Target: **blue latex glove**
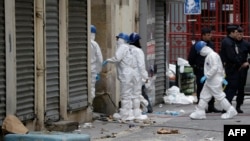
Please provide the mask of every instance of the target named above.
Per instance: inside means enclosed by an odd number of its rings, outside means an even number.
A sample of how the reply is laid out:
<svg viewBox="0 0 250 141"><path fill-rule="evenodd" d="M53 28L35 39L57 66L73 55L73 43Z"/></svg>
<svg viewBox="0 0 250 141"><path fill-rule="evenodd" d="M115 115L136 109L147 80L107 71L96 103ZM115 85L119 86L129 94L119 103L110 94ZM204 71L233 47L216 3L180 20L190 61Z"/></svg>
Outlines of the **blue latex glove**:
<svg viewBox="0 0 250 141"><path fill-rule="evenodd" d="M102 66L105 66L108 62L106 59L104 62L103 60Z"/></svg>
<svg viewBox="0 0 250 141"><path fill-rule="evenodd" d="M225 79L223 79L223 85L228 85L228 81Z"/></svg>
<svg viewBox="0 0 250 141"><path fill-rule="evenodd" d="M208 77L204 76L200 79L200 83L204 83L207 78Z"/></svg>
<svg viewBox="0 0 250 141"><path fill-rule="evenodd" d="M96 77L96 81L99 81L100 79L100 74L97 74Z"/></svg>

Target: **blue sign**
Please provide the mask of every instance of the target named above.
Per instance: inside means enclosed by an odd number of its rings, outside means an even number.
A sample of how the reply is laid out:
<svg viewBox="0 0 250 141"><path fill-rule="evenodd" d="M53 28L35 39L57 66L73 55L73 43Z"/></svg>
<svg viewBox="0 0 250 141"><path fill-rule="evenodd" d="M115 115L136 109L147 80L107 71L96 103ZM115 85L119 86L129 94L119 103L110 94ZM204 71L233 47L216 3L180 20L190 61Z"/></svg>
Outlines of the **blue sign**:
<svg viewBox="0 0 250 141"><path fill-rule="evenodd" d="M196 15L201 14L201 0L185 0L184 7L184 14L187 15Z"/></svg>

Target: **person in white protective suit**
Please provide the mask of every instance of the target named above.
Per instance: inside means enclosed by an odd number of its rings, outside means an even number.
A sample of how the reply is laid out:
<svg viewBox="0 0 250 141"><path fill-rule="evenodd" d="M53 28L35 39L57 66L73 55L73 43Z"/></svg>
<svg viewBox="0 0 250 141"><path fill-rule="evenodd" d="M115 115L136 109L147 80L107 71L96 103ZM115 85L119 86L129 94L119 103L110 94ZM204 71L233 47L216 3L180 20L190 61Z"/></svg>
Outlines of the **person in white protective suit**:
<svg viewBox="0 0 250 141"><path fill-rule="evenodd" d="M103 56L102 55L99 45L95 40L96 31L96 27L93 25L91 25L91 94L92 102L95 97L95 87L96 81L100 80L100 73L102 69Z"/></svg>
<svg viewBox="0 0 250 141"><path fill-rule="evenodd" d="M204 76L200 79L200 83L204 83L204 86L202 90L200 95L200 99L195 111L194 112L190 114L190 118L193 119L205 119L206 117L205 110L209 101L212 97L212 96L221 104L222 108L226 110L226 113L222 114L221 117L223 119L227 119L232 118L237 115L237 111L235 109L228 101L225 97L225 93L223 92L223 88L222 84L227 85L227 81L224 79L224 75L225 75L223 66L219 55L206 45L206 42L202 41L200 41L196 44L195 48L198 53L203 56L206 56L204 66Z"/></svg>
<svg viewBox="0 0 250 141"><path fill-rule="evenodd" d="M134 60L133 58L132 51L127 42L129 37L128 35L124 33L120 33L117 37L116 35L117 41L117 49L114 56L113 57L108 59L103 62L103 66L104 66L108 63L116 63L118 79L120 82L120 90L121 108L119 109L119 113L114 113L114 118L124 120L134 120L134 116L133 114L131 97L133 88L134 81L135 75L134 77L135 71Z"/></svg>
<svg viewBox="0 0 250 141"><path fill-rule="evenodd" d="M139 120L143 120L148 118L147 115L142 115L142 112L140 108L140 97L142 94L142 90L143 80L144 80L146 84L148 80L148 73L145 68L144 53L141 49L141 46L139 40L141 39L138 33L131 33L129 37L130 46L132 50L135 62L134 60L134 62L136 67L135 76L134 80L135 79L133 87L133 93L132 97L133 111L135 119Z"/></svg>

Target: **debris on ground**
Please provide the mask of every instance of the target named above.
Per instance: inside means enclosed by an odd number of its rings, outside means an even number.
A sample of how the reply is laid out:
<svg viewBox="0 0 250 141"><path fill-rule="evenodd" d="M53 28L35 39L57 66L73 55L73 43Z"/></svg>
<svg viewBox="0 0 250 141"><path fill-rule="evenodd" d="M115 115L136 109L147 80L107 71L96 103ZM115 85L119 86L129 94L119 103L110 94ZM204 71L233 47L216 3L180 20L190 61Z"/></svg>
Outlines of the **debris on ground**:
<svg viewBox="0 0 250 141"><path fill-rule="evenodd" d="M135 125L133 124L129 124L129 128L135 127Z"/></svg>
<svg viewBox="0 0 250 141"><path fill-rule="evenodd" d="M80 128L92 128L93 127L92 123L86 122L88 123L84 123L81 127L80 125Z"/></svg>
<svg viewBox="0 0 250 141"><path fill-rule="evenodd" d="M160 134L177 134L180 132L178 130L174 129L173 129L159 128L161 129L157 130L157 133Z"/></svg>
<svg viewBox="0 0 250 141"><path fill-rule="evenodd" d="M21 119L19 119L14 115L7 115L4 120L2 124L2 131L3 135L10 134L27 134L29 131L20 120Z"/></svg>
<svg viewBox="0 0 250 141"><path fill-rule="evenodd" d="M216 138L213 137L209 137L211 138L205 138L206 141L212 141Z"/></svg>
<svg viewBox="0 0 250 141"><path fill-rule="evenodd" d="M118 133L112 133L111 135L107 135L103 137L101 137L101 139L110 138L116 138L117 134Z"/></svg>

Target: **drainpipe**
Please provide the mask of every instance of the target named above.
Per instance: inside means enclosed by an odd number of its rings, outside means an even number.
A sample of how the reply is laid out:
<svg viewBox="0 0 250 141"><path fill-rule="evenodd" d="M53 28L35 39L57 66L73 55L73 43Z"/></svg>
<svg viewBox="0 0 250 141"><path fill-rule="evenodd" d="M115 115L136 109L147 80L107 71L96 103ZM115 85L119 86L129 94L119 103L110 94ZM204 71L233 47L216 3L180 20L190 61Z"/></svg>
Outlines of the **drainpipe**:
<svg viewBox="0 0 250 141"><path fill-rule="evenodd" d="M88 37L88 46L87 44L88 48L87 59L88 57L87 62L88 60L87 64L88 68L87 70L88 70L87 74L88 72L88 78L91 78L91 58L90 60L91 56L90 57L91 53L91 50L89 49L91 45L90 32L91 32L89 26L90 28L91 22L91 1L89 0L87 0L87 9L88 13L87 17ZM86 119L89 121L91 121L93 116L93 112L92 107L93 101L91 97L91 79L88 79L88 107L86 112L87 116L86 114Z"/></svg>
<svg viewBox="0 0 250 141"><path fill-rule="evenodd" d="M7 79L6 80L6 115L10 115L8 114L15 115L16 113L16 104L17 106L16 97L16 51L16 36L15 20L15 0L5 0L5 36L6 56L6 78L9 78ZM2 99L1 100L1 102L4 102Z"/></svg>
<svg viewBox="0 0 250 141"><path fill-rule="evenodd" d="M68 51L67 53L68 48L67 43L68 45L67 34L68 30L67 29L67 19L67 0L60 0L59 3L59 43L60 69L60 118L62 118L62 120L68 120L67 112L68 98L68 85L67 66L67 61L68 55Z"/></svg>
<svg viewBox="0 0 250 141"><path fill-rule="evenodd" d="M43 0L36 0L35 3L35 38L35 48L36 56L35 54L36 66L36 86L35 84L37 92L35 92L36 102L35 100L36 106L36 116L37 114L36 123L36 129L41 130L45 129L44 128L44 123L45 103L46 99L45 80L45 58L46 60L45 53L46 46L45 46L44 27L44 9L45 1Z"/></svg>

